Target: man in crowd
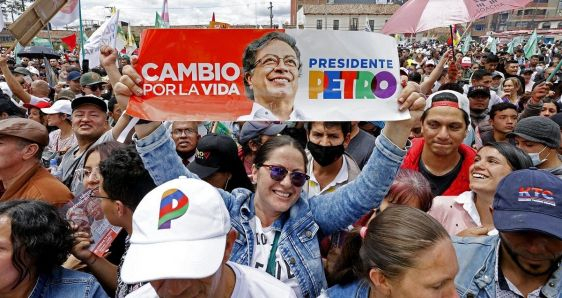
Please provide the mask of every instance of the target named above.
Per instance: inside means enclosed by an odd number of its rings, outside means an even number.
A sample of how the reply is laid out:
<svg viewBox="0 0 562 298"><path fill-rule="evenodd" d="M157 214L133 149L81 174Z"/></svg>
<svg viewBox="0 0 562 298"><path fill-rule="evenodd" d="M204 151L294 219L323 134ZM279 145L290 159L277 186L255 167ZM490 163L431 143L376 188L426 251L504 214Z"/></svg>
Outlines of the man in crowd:
<svg viewBox="0 0 562 298"><path fill-rule="evenodd" d="M500 103L492 106L492 108L489 113L489 122L492 130L481 133L481 137L483 145L492 142L509 142L514 144L514 140L511 138L507 138L507 134L512 132L514 128L517 123L517 119L518 115L516 106L510 103L504 102L506 103Z"/></svg>
<svg viewBox="0 0 562 298"><path fill-rule="evenodd" d="M278 135L286 128L286 124L276 122L260 121L246 121L243 125L240 131L239 142L242 147L242 158L246 172L249 176L252 172L252 167L256 153L263 144L272 137Z"/></svg>
<svg viewBox="0 0 562 298"><path fill-rule="evenodd" d="M1 94L0 97L0 120L15 117L25 118L25 110L21 108L13 102L11 98L10 98L5 94Z"/></svg>
<svg viewBox="0 0 562 298"><path fill-rule="evenodd" d="M476 87L481 86L491 88L492 84L492 74L486 70L480 69L475 71L472 75L471 80L471 85L469 86L466 85L463 87L465 92L463 93L468 94L469 87ZM490 94L489 109L494 104L502 102L501 98L497 94L494 90L490 90Z"/></svg>
<svg viewBox="0 0 562 298"><path fill-rule="evenodd" d="M359 127L359 122L355 121L356 122L351 122L351 139L346 149L346 151L356 162L360 169L366 164L370 156L375 145L376 138Z"/></svg>
<svg viewBox="0 0 562 298"><path fill-rule="evenodd" d="M486 60L483 65L485 70L489 73L491 74L495 72L497 68L499 63L499 59L498 56L492 53L490 53L486 56Z"/></svg>
<svg viewBox="0 0 562 298"><path fill-rule="evenodd" d="M562 162L559 157L557 151L560 145L560 129L557 123L549 118L538 116L533 116L520 120L517 124L513 132L507 136L514 138L516 146L529 154L535 167L548 171L562 179Z"/></svg>
<svg viewBox="0 0 562 298"><path fill-rule="evenodd" d="M69 90L70 90L75 94L75 98L80 96L83 95L82 92L82 87L80 83L81 74L79 70L73 70L68 73L67 80L67 82L69 86Z"/></svg>
<svg viewBox="0 0 562 298"><path fill-rule="evenodd" d="M122 280L128 283L151 282L132 293L132 297L182 297L196 293L201 293L207 297L297 297L289 286L270 276L253 268L228 261L237 236L231 226L229 213L222 198L215 188L200 180L181 177L162 184L146 195L139 204L133 216L133 232L130 239L130 246L124 260L122 271ZM160 218L159 222L152 220Z"/></svg>
<svg viewBox="0 0 562 298"><path fill-rule="evenodd" d="M122 113L122 110L119 104L116 100L115 97L111 97L111 98L108 103L108 108L109 122L110 126L114 126L120 117Z"/></svg>
<svg viewBox="0 0 562 298"><path fill-rule="evenodd" d="M489 123L488 109L490 98L490 92L489 88L482 86L474 86L469 88L468 97L470 105L470 110L471 124L477 133L490 130Z"/></svg>
<svg viewBox="0 0 562 298"><path fill-rule="evenodd" d="M560 179L548 172L534 169L526 169L513 172L504 178L499 184L493 202L493 220L495 228L499 231L499 235L483 237L457 238L453 240L458 259L460 269L455 279L458 294L463 297L560 297L562 285L560 261L562 253L562 183Z"/></svg>
<svg viewBox="0 0 562 298"><path fill-rule="evenodd" d="M11 119L0 120L0 178L6 191L0 198L0 201L15 199L33 199L46 201L58 207L62 206L73 198L71 191L47 171L41 164L41 158L44 147L49 144L49 138L47 130L44 126L30 119L16 118L9 118Z"/></svg>
<svg viewBox="0 0 562 298"><path fill-rule="evenodd" d="M445 195L457 195L465 191L469 190L468 169L473 164L475 153L473 149L462 143L467 134L467 130L470 125L469 111L469 101L465 96L455 91L445 90L432 94L426 102L426 108L421 118L422 124L422 138L412 140L412 145L405 158L401 168L410 169L421 172L430 182L434 196Z"/></svg>
<svg viewBox="0 0 562 298"><path fill-rule="evenodd" d="M100 97L102 92L102 84L104 84L99 74L95 72L88 72L86 73L81 75L80 80L80 84L82 88L82 91L84 95L94 95L98 97Z"/></svg>
<svg viewBox="0 0 562 298"><path fill-rule="evenodd" d="M26 83L23 75L19 74L14 75L9 68L7 62L9 56L2 54L0 58L0 68L9 87L15 96L24 103L34 106L41 102L47 102L49 101L48 97L50 92L49 86L47 82L41 80L33 81L28 91L26 91L23 87Z"/></svg>
<svg viewBox="0 0 562 298"><path fill-rule="evenodd" d="M194 161L195 157L195 153L197 146L198 142L201 137L198 132L198 121L173 121L171 128L171 135L174 142L176 146L176 151L185 166Z"/></svg>

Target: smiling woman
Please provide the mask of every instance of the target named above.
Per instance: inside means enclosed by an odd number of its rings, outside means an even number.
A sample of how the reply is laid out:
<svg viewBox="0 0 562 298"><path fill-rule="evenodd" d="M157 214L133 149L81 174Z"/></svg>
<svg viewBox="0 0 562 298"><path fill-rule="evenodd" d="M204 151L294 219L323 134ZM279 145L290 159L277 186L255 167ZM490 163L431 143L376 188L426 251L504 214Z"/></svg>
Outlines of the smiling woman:
<svg viewBox="0 0 562 298"><path fill-rule="evenodd" d="M478 151L473 164L469 170L470 191L466 191L458 196L439 196L434 198L433 205L431 209L428 213L438 220L452 236L468 228L483 227L493 228L492 215L490 211L492 203L497 186L502 179L513 171L528 168L532 166L531 158L522 150L508 143L496 143L492 142L484 146Z"/></svg>

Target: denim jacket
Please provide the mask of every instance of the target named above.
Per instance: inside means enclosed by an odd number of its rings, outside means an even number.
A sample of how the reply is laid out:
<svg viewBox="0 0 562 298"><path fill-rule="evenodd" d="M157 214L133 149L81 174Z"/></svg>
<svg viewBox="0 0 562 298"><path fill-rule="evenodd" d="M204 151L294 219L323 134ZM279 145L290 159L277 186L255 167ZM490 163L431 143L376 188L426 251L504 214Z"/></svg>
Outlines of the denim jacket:
<svg viewBox="0 0 562 298"><path fill-rule="evenodd" d="M50 274L44 274L40 275L34 288L29 298L60 298L69 297L100 298L109 297L98 282L96 278L89 274L81 272L66 269L59 266L53 270Z"/></svg>
<svg viewBox="0 0 562 298"><path fill-rule="evenodd" d="M459 264L459 272L455 279L456 288L460 297L476 297L481 298L492 297L496 297L496 277L497 251L499 248L499 235L483 237L469 237L463 238L457 237L453 237L453 243ZM542 288L541 293L547 298L562 298L562 267L559 267Z"/></svg>
<svg viewBox="0 0 562 298"><path fill-rule="evenodd" d="M323 235L328 235L350 225L370 210L379 206L393 180L406 152L390 142L388 138L381 135L376 142L376 146L368 162L363 169L363 173L352 182L334 192L307 199L302 195L286 214L273 223L272 229L281 232L278 249L297 279L304 297L317 297L327 286L322 265L318 239ZM175 151L175 146L164 127L161 126L142 140L136 140L137 150L154 181L158 185L181 176L197 178L195 174L188 171ZM232 226L239 233L229 260L237 263L249 266L254 253L255 235L249 221L255 216L253 192L239 188L230 193L219 189L230 215Z"/></svg>
<svg viewBox="0 0 562 298"><path fill-rule="evenodd" d="M336 285L328 289L326 294L321 297L337 298L339 297L356 298L368 298L370 294L370 286L369 282L364 279L361 279L345 285Z"/></svg>

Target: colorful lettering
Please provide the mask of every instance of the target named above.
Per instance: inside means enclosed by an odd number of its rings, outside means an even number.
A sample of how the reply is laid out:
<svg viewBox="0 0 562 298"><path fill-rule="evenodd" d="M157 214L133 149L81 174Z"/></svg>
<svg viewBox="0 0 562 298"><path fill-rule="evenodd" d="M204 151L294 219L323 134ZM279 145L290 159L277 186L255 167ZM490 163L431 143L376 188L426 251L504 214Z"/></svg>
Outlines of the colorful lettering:
<svg viewBox="0 0 562 298"><path fill-rule="evenodd" d="M184 215L187 211L189 206L189 199L184 193L177 189L171 189L164 192L162 196L160 208L159 218L158 225L158 229L169 229L171 226L171 221L175 219L179 218ZM174 208L174 203L176 204Z"/></svg>

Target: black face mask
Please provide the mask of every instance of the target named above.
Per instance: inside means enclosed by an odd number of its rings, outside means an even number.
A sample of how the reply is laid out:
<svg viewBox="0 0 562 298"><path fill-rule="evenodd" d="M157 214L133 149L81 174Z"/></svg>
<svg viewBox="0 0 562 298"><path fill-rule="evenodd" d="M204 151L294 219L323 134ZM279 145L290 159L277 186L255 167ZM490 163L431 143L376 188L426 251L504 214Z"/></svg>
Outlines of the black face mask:
<svg viewBox="0 0 562 298"><path fill-rule="evenodd" d="M309 141L307 144L307 147L315 161L322 166L327 166L331 164L344 154L345 150L343 144L334 146L324 146L315 144Z"/></svg>

